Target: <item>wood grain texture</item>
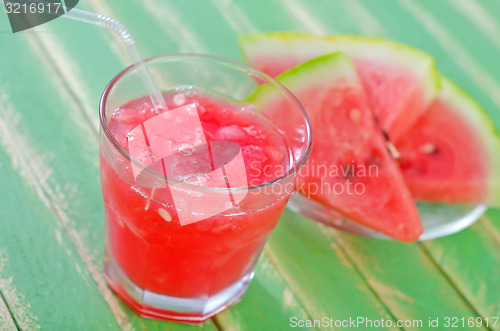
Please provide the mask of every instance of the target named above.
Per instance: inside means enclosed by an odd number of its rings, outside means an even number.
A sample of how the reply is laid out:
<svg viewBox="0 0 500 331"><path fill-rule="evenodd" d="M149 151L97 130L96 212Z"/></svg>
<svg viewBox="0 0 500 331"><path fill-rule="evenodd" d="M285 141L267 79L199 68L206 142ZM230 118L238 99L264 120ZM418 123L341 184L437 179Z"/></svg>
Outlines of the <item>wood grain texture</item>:
<svg viewBox="0 0 500 331"><path fill-rule="evenodd" d="M500 243L500 208L490 208L486 213L485 221L486 219L488 224L484 224L490 229L491 229L490 233L492 233L494 238L496 242Z"/></svg>

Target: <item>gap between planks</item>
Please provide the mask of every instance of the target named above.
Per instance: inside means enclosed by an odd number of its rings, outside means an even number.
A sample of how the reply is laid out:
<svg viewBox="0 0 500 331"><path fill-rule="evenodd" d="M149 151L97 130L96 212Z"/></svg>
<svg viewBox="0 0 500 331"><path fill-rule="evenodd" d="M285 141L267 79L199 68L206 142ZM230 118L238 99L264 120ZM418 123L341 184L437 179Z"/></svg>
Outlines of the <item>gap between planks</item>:
<svg viewBox="0 0 500 331"><path fill-rule="evenodd" d="M464 303L468 306L471 311L475 313L479 317L484 318L484 317L475 306L472 302L470 302L466 296L456 283L452 280L448 273L440 266L438 262L430 252L423 242L419 242L419 245L424 253L439 272L442 276L450 285L460 297ZM493 330L489 327L484 327L489 330Z"/></svg>
<svg viewBox="0 0 500 331"><path fill-rule="evenodd" d="M345 249L346 244L342 238L338 234L337 230L322 224L318 224L322 232L328 239L331 235L339 245L335 248L341 250L342 254L348 262L352 265L353 269L364 282L368 289L385 310L390 317L395 321L402 319L397 317L389 306L385 302L375 288L370 283L367 278L358 265L349 252L349 250ZM404 330L401 326L399 330Z"/></svg>
<svg viewBox="0 0 500 331"><path fill-rule="evenodd" d="M307 302L303 302L300 295L297 294L301 292L300 291L290 277L288 276L289 274L280 267L279 263L276 262L277 258L273 255L273 251L266 242L266 244L264 247L263 254L267 254L266 255L271 263L275 268L281 275L282 279L288 284L288 286L293 292L299 304L303 311L305 311L309 319L312 320L316 319L310 311L307 307L312 307Z"/></svg>
<svg viewBox="0 0 500 331"><path fill-rule="evenodd" d="M7 304L4 299L0 288L0 327L2 330L11 331L17 330L19 329L11 313Z"/></svg>
<svg viewBox="0 0 500 331"><path fill-rule="evenodd" d="M8 312L5 316L9 315L14 322L14 326L22 330L35 330L40 329L40 326L38 316L31 311L31 307L24 297L23 293L21 293L12 285L13 277L4 275L3 269L8 266L8 259L6 255L7 254L5 250L0 250L0 306L3 303ZM0 317L0 322L5 322L1 318L1 314ZM2 314L2 307L0 307L0 312Z"/></svg>

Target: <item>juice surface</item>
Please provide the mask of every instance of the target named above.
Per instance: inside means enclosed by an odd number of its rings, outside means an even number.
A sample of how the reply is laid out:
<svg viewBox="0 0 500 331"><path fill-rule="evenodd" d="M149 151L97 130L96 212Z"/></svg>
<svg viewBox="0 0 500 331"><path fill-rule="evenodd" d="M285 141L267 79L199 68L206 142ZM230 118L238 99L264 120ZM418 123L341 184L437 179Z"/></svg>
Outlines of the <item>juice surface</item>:
<svg viewBox="0 0 500 331"><path fill-rule="evenodd" d="M180 225L169 188L145 188L136 184L130 166L126 164L111 165L101 149L101 179L106 215L106 248L108 256L113 259L132 282L141 289L168 296L190 298L213 295L233 284L253 271L259 253L269 233L274 228L291 192L276 193L269 190L250 190L243 200L222 213L192 224ZM173 93L164 95L170 110L184 104L195 103L207 142L214 141L230 141L240 145L246 171L248 186L262 184L289 170L289 153L284 139L272 125L254 111L250 105L218 99L198 94L190 97ZM156 114L147 98L139 98L117 109L108 123L111 131L121 146L128 152L128 139L133 129ZM180 165L185 168L180 173L202 171L196 161Z"/></svg>

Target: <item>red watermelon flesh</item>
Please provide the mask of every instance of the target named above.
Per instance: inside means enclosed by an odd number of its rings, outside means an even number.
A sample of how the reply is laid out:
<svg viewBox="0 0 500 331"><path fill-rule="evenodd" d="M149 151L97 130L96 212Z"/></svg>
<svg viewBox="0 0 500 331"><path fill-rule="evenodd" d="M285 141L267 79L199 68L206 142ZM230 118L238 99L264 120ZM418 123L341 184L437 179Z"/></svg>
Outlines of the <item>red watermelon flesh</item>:
<svg viewBox="0 0 500 331"><path fill-rule="evenodd" d="M404 177L415 199L434 202L439 201L451 203L476 203L487 202L492 205L500 206L500 141L493 125L479 106L462 91L446 79L443 79L441 94L414 126L399 140L395 144L400 154L400 162Z"/></svg>
<svg viewBox="0 0 500 331"><path fill-rule="evenodd" d="M308 61L278 76L277 80L297 96L307 111L313 128L314 144L309 160L299 174L297 180L297 191L304 195L334 209L349 218L371 228L403 241L416 241L422 232L422 227L416 206L405 184L397 163L389 154L386 147L386 142L369 109L363 87L350 60L343 53L335 53ZM289 115L285 107L276 104L269 106L275 113L266 115L286 122Z"/></svg>
<svg viewBox="0 0 500 331"><path fill-rule="evenodd" d="M367 94L369 105L378 119L381 126L393 139L397 139L406 132L426 110L429 105L439 92L439 81L432 58L426 54L404 45L376 38L349 36L321 36L299 33L261 33L240 36L240 44L245 57L249 65L274 77L288 69L317 56L337 51L341 51L350 57L354 64Z"/></svg>

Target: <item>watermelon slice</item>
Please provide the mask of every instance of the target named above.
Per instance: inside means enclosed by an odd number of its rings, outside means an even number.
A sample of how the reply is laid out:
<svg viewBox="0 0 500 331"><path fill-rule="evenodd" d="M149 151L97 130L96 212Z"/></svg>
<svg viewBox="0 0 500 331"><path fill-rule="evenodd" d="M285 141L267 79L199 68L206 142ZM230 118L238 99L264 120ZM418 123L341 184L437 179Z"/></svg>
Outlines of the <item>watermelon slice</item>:
<svg viewBox="0 0 500 331"><path fill-rule="evenodd" d="M297 191L306 196L334 209L349 218L392 237L404 241L416 241L423 230L417 209L409 191L405 185L397 162L389 155L384 138L369 109L365 92L353 65L346 55L339 52L310 60L278 76L277 80L290 90L301 101L310 117L314 135L314 146L308 161L297 177ZM266 109L273 109L267 116L285 123L290 120L286 105L268 104ZM263 94L266 90L261 89L258 93Z"/></svg>
<svg viewBox="0 0 500 331"><path fill-rule="evenodd" d="M425 111L437 95L440 87L437 72L432 58L425 53L404 45L376 38L348 36L321 36L299 33L259 33L261 34L244 35L239 38L241 48L249 65L274 77L288 69L307 60L324 54L341 51L350 57L354 63L368 96L369 105L378 119L381 126L389 135L393 139L397 139L407 131Z"/></svg>
<svg viewBox="0 0 500 331"><path fill-rule="evenodd" d="M430 201L442 201L452 203L474 203L487 202L491 205L500 206L500 139L494 126L483 110L465 93L447 79L442 78L442 84L443 88L439 96L429 109L407 133L394 143L400 154L401 167L406 181L415 199Z"/></svg>

